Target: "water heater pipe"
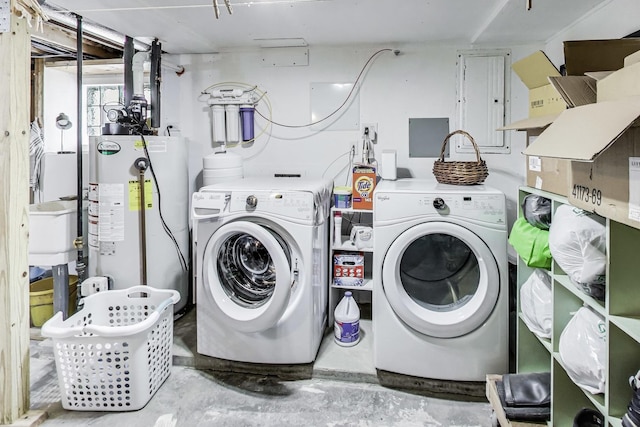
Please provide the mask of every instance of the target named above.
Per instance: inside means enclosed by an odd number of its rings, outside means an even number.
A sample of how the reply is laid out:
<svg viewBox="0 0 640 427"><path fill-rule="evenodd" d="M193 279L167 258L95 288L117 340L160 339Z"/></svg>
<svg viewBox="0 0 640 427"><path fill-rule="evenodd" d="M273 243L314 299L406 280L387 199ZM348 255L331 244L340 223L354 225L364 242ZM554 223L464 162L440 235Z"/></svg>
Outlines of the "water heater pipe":
<svg viewBox="0 0 640 427"><path fill-rule="evenodd" d="M138 171L139 190L140 208L140 213L139 218L140 222L139 226L140 230L140 249L141 271L141 285L147 285L147 273L146 226L146 213L145 190L145 172L149 165L148 159L144 157L140 157L134 162L134 166Z"/></svg>
<svg viewBox="0 0 640 427"><path fill-rule="evenodd" d="M123 53L124 71L124 105L126 106L130 105L133 95L132 91L133 89L133 72L132 67L133 57L135 53L134 43L134 39L126 35L125 40Z"/></svg>
<svg viewBox="0 0 640 427"><path fill-rule="evenodd" d="M133 80L133 95L144 95L144 63L150 61L150 53L147 51L143 52L138 52L134 54L132 62Z"/></svg>
<svg viewBox="0 0 640 427"><path fill-rule="evenodd" d="M76 270L80 282L85 279L85 267L83 225L83 187L82 176L83 178L82 145L83 129L81 125L82 121L83 102L82 98L83 92L83 19L81 15L76 15L76 49L77 74L76 78L77 90L77 136L76 159L77 187L77 237L74 243L77 249Z"/></svg>

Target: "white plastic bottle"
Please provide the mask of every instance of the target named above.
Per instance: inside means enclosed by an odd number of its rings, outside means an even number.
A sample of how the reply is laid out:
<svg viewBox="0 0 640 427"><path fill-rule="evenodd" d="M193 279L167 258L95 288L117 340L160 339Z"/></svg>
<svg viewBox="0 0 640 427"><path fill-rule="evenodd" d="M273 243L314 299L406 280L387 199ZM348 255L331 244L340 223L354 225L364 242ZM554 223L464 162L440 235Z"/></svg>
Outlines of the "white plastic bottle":
<svg viewBox="0 0 640 427"><path fill-rule="evenodd" d="M342 239L341 235L342 231L342 214L339 210L334 213L334 241L333 243L334 247L340 247L342 244Z"/></svg>
<svg viewBox="0 0 640 427"><path fill-rule="evenodd" d="M359 322L360 316L360 311L351 291L346 291L343 298L337 306L334 312L334 337L337 344L343 346L351 346L355 345L359 342L360 336Z"/></svg>

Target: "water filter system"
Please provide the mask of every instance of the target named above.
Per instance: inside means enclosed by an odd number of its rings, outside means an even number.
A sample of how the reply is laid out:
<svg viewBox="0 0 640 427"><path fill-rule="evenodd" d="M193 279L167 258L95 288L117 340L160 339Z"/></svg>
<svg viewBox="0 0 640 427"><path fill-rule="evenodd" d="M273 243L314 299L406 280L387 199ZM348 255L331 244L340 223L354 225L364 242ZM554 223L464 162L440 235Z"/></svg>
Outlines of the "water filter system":
<svg viewBox="0 0 640 427"><path fill-rule="evenodd" d="M359 325L360 315L360 311L351 291L346 291L343 298L337 306L334 312L334 338L336 343L341 346L347 347L356 345L360 339L360 330Z"/></svg>
<svg viewBox="0 0 640 427"><path fill-rule="evenodd" d="M222 145L224 152L227 144L236 144L240 142L241 137L243 142L251 142L255 139L254 124L254 119L255 105L260 100L256 92L256 87L246 89L236 88L221 88L208 91L204 91L202 95L208 95L206 102L211 108L213 142Z"/></svg>

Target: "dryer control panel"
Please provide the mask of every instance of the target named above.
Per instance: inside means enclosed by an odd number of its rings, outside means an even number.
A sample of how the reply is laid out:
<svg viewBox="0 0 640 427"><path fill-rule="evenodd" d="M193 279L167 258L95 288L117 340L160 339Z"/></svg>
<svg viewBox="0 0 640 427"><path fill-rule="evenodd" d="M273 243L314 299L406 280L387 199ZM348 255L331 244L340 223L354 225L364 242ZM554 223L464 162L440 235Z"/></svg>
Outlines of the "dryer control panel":
<svg viewBox="0 0 640 427"><path fill-rule="evenodd" d="M380 221L395 220L425 215L447 216L472 219L481 222L496 224L506 224L506 216L505 197L501 194L478 192L479 193L459 194L436 193L432 194L390 193L379 193L375 195L374 216L374 221Z"/></svg>

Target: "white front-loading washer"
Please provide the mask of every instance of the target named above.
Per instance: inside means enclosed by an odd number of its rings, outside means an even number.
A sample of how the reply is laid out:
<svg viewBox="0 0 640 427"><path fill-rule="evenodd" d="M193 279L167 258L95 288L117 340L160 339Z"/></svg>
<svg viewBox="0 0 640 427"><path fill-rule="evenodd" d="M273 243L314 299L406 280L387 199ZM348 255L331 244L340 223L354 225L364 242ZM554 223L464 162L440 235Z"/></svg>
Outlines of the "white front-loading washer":
<svg viewBox="0 0 640 427"><path fill-rule="evenodd" d="M332 183L328 181L287 178L246 179L205 186L193 194L191 212L193 223L194 261L195 265L197 350L200 354L233 361L275 364L298 364L314 362L322 339L327 319L327 231Z"/></svg>
<svg viewBox="0 0 640 427"><path fill-rule="evenodd" d="M466 381L484 381L486 374L508 372L508 283L507 230L504 193L483 185L459 186L439 184L436 180L404 179L380 182L375 191L373 220L374 234L374 278L373 305L374 365L380 370L425 378Z"/></svg>

